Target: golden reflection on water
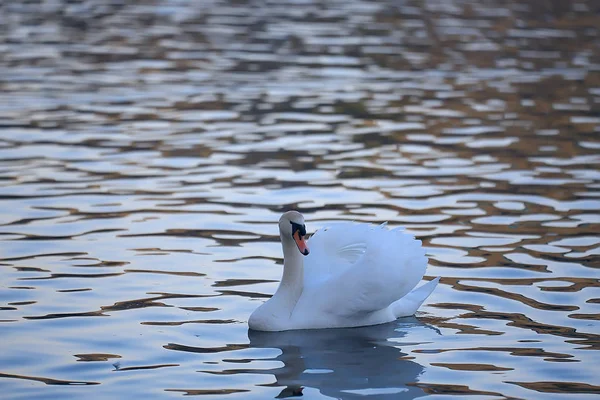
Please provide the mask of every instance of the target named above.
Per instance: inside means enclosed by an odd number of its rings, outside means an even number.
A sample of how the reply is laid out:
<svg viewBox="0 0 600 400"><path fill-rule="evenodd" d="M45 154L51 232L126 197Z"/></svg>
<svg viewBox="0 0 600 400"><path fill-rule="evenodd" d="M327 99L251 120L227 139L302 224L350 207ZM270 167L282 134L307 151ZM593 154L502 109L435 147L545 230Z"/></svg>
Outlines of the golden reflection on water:
<svg viewBox="0 0 600 400"><path fill-rule="evenodd" d="M320 398L416 398L425 394L519 398L559 398L598 394L596 359L599 346L599 266L600 110L599 3L592 1L505 1L500 4L472 1L343 2L161 1L55 1L0 4L3 28L0 32L0 255L0 378L11 398L134 397L194 395L248 399L295 397ZM341 219L404 226L422 240L430 260L426 280L441 275L441 284L415 319L372 328L282 335L254 335L247 333L247 315L274 292L281 273L281 256L275 224L280 213L293 207L305 213L310 232Z"/></svg>

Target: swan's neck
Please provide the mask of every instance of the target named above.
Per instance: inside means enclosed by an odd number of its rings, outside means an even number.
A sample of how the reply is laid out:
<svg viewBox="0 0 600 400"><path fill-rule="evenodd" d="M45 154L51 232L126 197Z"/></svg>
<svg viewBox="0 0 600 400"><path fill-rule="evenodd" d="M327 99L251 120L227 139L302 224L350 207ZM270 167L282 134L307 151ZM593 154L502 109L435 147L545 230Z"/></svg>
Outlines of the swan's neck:
<svg viewBox="0 0 600 400"><path fill-rule="evenodd" d="M303 261L303 256L299 251L295 243L291 240L282 237L282 244L284 256L284 266L282 279L278 288L273 297L285 307L291 313L303 291L304 269Z"/></svg>

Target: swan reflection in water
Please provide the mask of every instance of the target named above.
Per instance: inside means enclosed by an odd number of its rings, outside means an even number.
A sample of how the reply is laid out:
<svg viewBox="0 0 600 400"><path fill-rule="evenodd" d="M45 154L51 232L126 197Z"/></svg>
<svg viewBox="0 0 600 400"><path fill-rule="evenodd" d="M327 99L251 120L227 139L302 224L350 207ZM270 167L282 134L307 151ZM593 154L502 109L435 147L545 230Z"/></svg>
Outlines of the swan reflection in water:
<svg viewBox="0 0 600 400"><path fill-rule="evenodd" d="M250 348L279 348L283 353L274 359L283 362L284 366L280 368L251 372L275 375L276 385L285 387L277 398L301 396L303 386L317 389L325 396L347 399L371 397L379 399L411 399L425 395L422 390L414 386L407 386L406 383L416 382L425 367L415 362L401 357L407 356L390 339L403 338L408 330L427 326L412 316L386 324L366 327L343 329L303 330L276 332L262 332L249 330Z"/></svg>

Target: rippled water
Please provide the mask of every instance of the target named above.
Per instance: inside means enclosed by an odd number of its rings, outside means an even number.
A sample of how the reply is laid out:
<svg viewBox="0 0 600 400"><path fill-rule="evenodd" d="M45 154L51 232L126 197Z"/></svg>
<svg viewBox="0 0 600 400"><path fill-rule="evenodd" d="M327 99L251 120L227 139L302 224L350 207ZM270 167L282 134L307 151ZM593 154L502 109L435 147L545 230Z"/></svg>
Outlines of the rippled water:
<svg viewBox="0 0 600 400"><path fill-rule="evenodd" d="M307 398L413 398L430 395L478 398L590 398L599 393L600 213L600 7L597 1L264 1L83 1L0 2L0 387L5 398L139 398L195 395L247 399L299 396ZM426 280L441 275L441 283L415 318L359 329L264 334L247 330L247 316L275 290L282 268L276 223L281 212L292 207L304 212L310 232L333 221L346 220L403 225L423 241L430 259Z"/></svg>

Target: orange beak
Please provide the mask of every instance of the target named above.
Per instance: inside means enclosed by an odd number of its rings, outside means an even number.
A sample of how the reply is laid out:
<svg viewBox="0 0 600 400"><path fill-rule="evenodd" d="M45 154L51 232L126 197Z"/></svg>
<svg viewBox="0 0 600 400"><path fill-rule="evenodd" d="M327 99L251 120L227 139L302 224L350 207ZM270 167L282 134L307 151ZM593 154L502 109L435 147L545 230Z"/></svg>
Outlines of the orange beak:
<svg viewBox="0 0 600 400"><path fill-rule="evenodd" d="M303 237L301 235L299 231L295 231L293 235L294 241L295 241L300 252L305 256L309 254L309 250L307 246L307 244Z"/></svg>

